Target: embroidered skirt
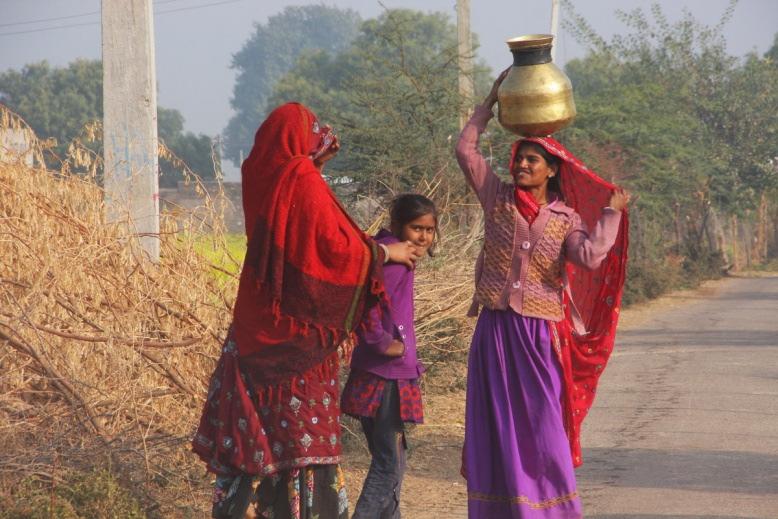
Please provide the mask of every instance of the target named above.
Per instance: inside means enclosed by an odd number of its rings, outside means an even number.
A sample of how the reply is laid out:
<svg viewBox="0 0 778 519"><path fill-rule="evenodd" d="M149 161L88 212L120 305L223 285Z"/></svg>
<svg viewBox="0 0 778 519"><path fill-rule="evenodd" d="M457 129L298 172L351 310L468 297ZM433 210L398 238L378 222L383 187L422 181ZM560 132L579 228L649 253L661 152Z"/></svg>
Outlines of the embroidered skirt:
<svg viewBox="0 0 778 519"><path fill-rule="evenodd" d="M548 325L545 320L523 317L511 310L495 311L484 308L476 326L469 355L463 469L468 488L468 518L473 519L540 519L578 519L582 517L569 444L565 433L560 399L563 387L561 368L551 344Z"/></svg>
<svg viewBox="0 0 778 519"><path fill-rule="evenodd" d="M276 385L262 385L242 366L235 341L227 339L218 364L211 378L209 391L198 428L192 443L194 452L206 463L209 471L222 476L232 476L243 473L264 477L286 470L316 465L333 465L339 463L341 454L340 417L337 376L339 364L337 351L310 371Z"/></svg>
<svg viewBox="0 0 778 519"><path fill-rule="evenodd" d="M357 369L352 369L342 393L341 411L354 417L374 417L381 403L386 380L382 377L366 371ZM416 379L397 379L397 384L400 401L400 417L403 422L419 424L423 423L423 408L420 388Z"/></svg>

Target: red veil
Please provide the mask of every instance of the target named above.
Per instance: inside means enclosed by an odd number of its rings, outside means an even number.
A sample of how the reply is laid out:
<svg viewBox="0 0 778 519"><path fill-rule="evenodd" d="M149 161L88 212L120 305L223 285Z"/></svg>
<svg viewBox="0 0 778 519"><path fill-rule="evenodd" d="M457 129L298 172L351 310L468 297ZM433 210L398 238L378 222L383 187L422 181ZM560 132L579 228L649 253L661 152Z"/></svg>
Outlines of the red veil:
<svg viewBox="0 0 778 519"><path fill-rule="evenodd" d="M234 311L233 332L244 367L249 364L256 378L268 382L279 381L303 373L321 362L354 330L366 308L375 303L383 289L381 264L383 259L375 243L370 240L342 208L311 159L326 135L312 112L299 103L288 103L275 109L257 131L253 149L242 165L242 190L248 244Z"/></svg>
<svg viewBox="0 0 778 519"><path fill-rule="evenodd" d="M579 268L568 262L566 266L567 289L564 294L565 320L551 324L552 337L560 354L565 384L565 393L562 401L567 433L575 467L582 465L580 441L581 425L593 402L598 381L613 349L626 271L628 239L628 216L626 210L622 214L619 231L614 245L598 268L591 271ZM560 143L551 137L519 139L513 146L513 156L521 142L535 142L560 160L559 178L564 202L578 213L589 230L594 227L616 186L602 179L589 169ZM576 334L571 312L576 307L588 333L582 335ZM571 293L574 305L570 304Z"/></svg>

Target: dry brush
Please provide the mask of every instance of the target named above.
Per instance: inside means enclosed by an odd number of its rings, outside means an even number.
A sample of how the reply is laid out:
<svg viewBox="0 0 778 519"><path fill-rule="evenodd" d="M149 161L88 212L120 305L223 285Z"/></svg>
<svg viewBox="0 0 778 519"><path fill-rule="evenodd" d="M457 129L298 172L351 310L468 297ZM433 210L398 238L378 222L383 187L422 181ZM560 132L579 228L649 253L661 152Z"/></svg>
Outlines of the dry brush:
<svg viewBox="0 0 778 519"><path fill-rule="evenodd" d="M204 193L202 208L178 211L161 215L161 261L157 264L147 261L128 238L126 222L106 222L103 217L103 193L95 179L94 155L76 142L58 170L0 161L0 443L0 497L11 498L18 482L28 477L52 487L66 483L71 475L108 467L152 515L172 516L197 515L208 509L208 478L201 463L189 452L189 440L197 424L209 377L230 322L240 258L230 258L218 214L219 202ZM461 349L471 285L472 260L479 239L478 222L460 233L448 209L458 207L462 214L472 212L465 202L443 198L440 181L426 186L435 198L444 199L442 253L419 268L417 310L421 355L430 365L442 365ZM455 383L462 370L438 370L437 390ZM22 121L1 106L2 126L28 131ZM46 149L29 133L40 166ZM207 240L213 253L202 254L202 241ZM92 174L71 174L75 168Z"/></svg>

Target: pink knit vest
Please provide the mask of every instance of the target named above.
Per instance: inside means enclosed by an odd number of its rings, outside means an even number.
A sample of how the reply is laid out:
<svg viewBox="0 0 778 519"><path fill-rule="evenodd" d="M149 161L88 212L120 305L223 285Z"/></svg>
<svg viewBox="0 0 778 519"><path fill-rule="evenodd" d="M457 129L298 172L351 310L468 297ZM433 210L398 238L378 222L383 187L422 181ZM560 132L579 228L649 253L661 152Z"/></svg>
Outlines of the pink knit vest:
<svg viewBox="0 0 778 519"><path fill-rule="evenodd" d="M520 280L522 288L521 309L514 308L520 315L556 321L563 319L562 297L564 260L561 252L563 244L573 225L571 214L552 211L541 236L534 245L524 279ZM484 243L482 253L482 270L476 284L474 301L491 309L506 310L509 305L509 292L511 284L510 270L516 245L514 241L519 214L514 202L513 187L505 183L499 190L492 210L486 215Z"/></svg>

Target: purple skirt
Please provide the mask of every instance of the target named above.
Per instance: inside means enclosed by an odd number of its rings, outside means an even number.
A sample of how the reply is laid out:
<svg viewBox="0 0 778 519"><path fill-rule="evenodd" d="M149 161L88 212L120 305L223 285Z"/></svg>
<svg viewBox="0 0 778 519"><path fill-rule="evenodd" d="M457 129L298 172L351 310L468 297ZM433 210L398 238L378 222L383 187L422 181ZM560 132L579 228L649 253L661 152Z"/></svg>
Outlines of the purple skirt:
<svg viewBox="0 0 778 519"><path fill-rule="evenodd" d="M580 519L582 515L569 444L564 430L561 398L563 385L561 368L551 344L547 322L541 319L524 317L511 310L496 311L483 308L477 323L469 355L463 468L468 488L468 515L470 519L519 518Z"/></svg>

